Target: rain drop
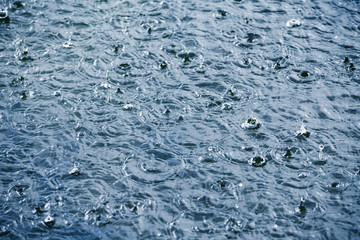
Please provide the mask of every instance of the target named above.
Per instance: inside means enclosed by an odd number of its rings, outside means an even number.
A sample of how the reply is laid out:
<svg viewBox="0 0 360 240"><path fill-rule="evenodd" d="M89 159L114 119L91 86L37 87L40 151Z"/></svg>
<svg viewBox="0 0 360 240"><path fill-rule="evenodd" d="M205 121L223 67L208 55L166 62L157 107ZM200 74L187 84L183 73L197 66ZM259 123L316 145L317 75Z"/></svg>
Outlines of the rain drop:
<svg viewBox="0 0 360 240"><path fill-rule="evenodd" d="M69 174L76 176L82 175L81 174L80 169L76 166L74 166L73 169L72 168L69 172Z"/></svg>
<svg viewBox="0 0 360 240"><path fill-rule="evenodd" d="M301 21L298 19L292 19L286 22L286 27L290 28L297 27L301 26Z"/></svg>
<svg viewBox="0 0 360 240"><path fill-rule="evenodd" d="M254 157L249 160L249 164L252 166L257 167L262 167L266 165L266 163L267 163L265 158L258 156L256 156Z"/></svg>
<svg viewBox="0 0 360 240"><path fill-rule="evenodd" d="M252 117L248 118L242 125L241 124L242 128L247 129L256 129L260 128L261 124L256 118Z"/></svg>
<svg viewBox="0 0 360 240"><path fill-rule="evenodd" d="M4 10L0 10L0 23L9 23L10 21L9 14L8 16L8 11Z"/></svg>
<svg viewBox="0 0 360 240"><path fill-rule="evenodd" d="M53 226L55 223L55 219L49 215L44 219L44 224L49 227Z"/></svg>

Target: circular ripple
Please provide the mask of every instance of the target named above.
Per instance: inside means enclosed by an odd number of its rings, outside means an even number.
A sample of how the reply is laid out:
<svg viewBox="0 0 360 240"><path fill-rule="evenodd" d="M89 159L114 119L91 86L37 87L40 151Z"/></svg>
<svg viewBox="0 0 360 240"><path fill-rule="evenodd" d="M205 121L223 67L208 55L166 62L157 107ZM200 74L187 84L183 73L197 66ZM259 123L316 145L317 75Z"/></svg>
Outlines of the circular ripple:
<svg viewBox="0 0 360 240"><path fill-rule="evenodd" d="M149 184L162 182L176 177L181 167L181 160L179 159L173 154L167 151L152 150L145 153L146 154L136 155L126 160L124 169L129 177L136 182Z"/></svg>
<svg viewBox="0 0 360 240"><path fill-rule="evenodd" d="M315 81L315 77L309 71L305 70L294 70L294 72L288 76L289 81L294 82L292 83L304 84L311 83Z"/></svg>

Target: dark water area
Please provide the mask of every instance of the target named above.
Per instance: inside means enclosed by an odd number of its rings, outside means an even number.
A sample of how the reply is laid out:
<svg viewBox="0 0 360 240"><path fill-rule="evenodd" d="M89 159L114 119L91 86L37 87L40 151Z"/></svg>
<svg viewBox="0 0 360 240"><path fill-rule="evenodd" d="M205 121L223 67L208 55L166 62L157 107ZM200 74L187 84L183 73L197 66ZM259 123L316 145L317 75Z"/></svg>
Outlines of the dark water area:
<svg viewBox="0 0 360 240"><path fill-rule="evenodd" d="M312 0L226 0L222 1L178 0L150 1L140 0L118 1L33 0L2 1L0 5L0 139L0 239L360 239L360 1Z"/></svg>

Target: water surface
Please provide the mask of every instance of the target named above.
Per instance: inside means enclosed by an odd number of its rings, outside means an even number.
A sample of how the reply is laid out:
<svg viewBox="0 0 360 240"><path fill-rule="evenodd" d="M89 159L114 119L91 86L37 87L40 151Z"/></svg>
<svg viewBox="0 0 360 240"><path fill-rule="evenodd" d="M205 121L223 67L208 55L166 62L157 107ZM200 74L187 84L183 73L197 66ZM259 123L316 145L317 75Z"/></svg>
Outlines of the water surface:
<svg viewBox="0 0 360 240"><path fill-rule="evenodd" d="M119 1L32 0L13 1L1 1L0 33L0 236L5 239L352 239L360 239L360 113L360 5L359 1L241 0L208 1L192 0L147 1L141 0Z"/></svg>

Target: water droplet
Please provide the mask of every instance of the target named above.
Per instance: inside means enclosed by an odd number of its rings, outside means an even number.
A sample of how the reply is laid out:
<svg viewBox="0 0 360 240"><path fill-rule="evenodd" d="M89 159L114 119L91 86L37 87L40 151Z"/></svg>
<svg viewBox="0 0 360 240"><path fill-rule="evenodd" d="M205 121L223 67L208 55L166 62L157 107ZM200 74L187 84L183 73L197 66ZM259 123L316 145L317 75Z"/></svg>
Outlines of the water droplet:
<svg viewBox="0 0 360 240"><path fill-rule="evenodd" d="M119 67L120 69L126 71L126 70L130 70L131 69L131 65L127 63L122 63L124 64L120 64Z"/></svg>
<svg viewBox="0 0 360 240"><path fill-rule="evenodd" d="M234 91L236 90L230 89L229 88L228 93L232 96L236 95L235 94Z"/></svg>
<svg viewBox="0 0 360 240"><path fill-rule="evenodd" d="M249 164L255 167L261 167L265 166L267 162L265 158L258 156L256 156L254 157L249 160Z"/></svg>
<svg viewBox="0 0 360 240"><path fill-rule="evenodd" d="M28 51L24 51L22 54L23 56L21 59L21 61L35 61L33 60L35 59L28 55L30 53Z"/></svg>
<svg viewBox="0 0 360 240"><path fill-rule="evenodd" d="M164 61L162 61L159 66L161 70L162 69L166 69L167 67L167 63Z"/></svg>
<svg viewBox="0 0 360 240"><path fill-rule="evenodd" d="M351 63L350 62L349 67L348 69L352 71L355 71L356 69L353 63Z"/></svg>
<svg viewBox="0 0 360 240"><path fill-rule="evenodd" d="M181 53L177 56L183 59L184 63L187 63L192 61L195 57L196 56L195 53L191 52L185 52Z"/></svg>
<svg viewBox="0 0 360 240"><path fill-rule="evenodd" d="M132 209L133 212L137 212L138 208L137 210L137 206L134 206Z"/></svg>
<svg viewBox="0 0 360 240"><path fill-rule="evenodd" d="M135 107L131 104L125 104L123 107L124 110L131 110Z"/></svg>
<svg viewBox="0 0 360 240"><path fill-rule="evenodd" d="M309 77L310 75L311 74L307 71L301 71L300 76L306 78L304 77Z"/></svg>
<svg viewBox="0 0 360 240"><path fill-rule="evenodd" d="M302 125L300 130L299 130L294 134L298 137L301 137L302 136L306 138L308 138L310 135L310 131L307 130L304 125Z"/></svg>
<svg viewBox="0 0 360 240"><path fill-rule="evenodd" d="M324 189L326 191L330 193L335 194L341 193L345 191L346 191L347 187L347 184L339 182L332 182L332 183L327 185Z"/></svg>
<svg viewBox="0 0 360 240"><path fill-rule="evenodd" d="M262 37L258 34L252 33L248 33L247 36L247 42L252 43L256 42L257 40L261 38Z"/></svg>
<svg viewBox="0 0 360 240"><path fill-rule="evenodd" d="M231 110L232 108L232 104L230 103L223 103L221 107L222 110Z"/></svg>
<svg viewBox="0 0 360 240"><path fill-rule="evenodd" d="M44 224L49 227L53 226L55 223L55 219L49 215L44 219Z"/></svg>
<svg viewBox="0 0 360 240"><path fill-rule="evenodd" d="M302 179L307 177L309 174L304 172L302 173L300 173L298 174L298 178Z"/></svg>
<svg viewBox="0 0 360 240"><path fill-rule="evenodd" d="M69 172L69 174L76 176L80 176L81 174L80 169L76 166L74 166L73 169L72 168Z"/></svg>
<svg viewBox="0 0 360 240"><path fill-rule="evenodd" d="M284 69L288 67L289 66L288 57L288 56L284 57L281 57L276 60L276 62L273 67L278 70Z"/></svg>
<svg viewBox="0 0 360 240"><path fill-rule="evenodd" d="M43 212L40 207L36 207L32 212L35 214L36 212L36 214L40 214L43 213Z"/></svg>
<svg viewBox="0 0 360 240"><path fill-rule="evenodd" d="M305 204L305 200L302 198L300 201L299 207L300 213L305 213L306 211Z"/></svg>
<svg viewBox="0 0 360 240"><path fill-rule="evenodd" d="M286 153L282 156L287 157L288 157L288 158L292 156L291 150L289 147L286 151Z"/></svg>
<svg viewBox="0 0 360 240"><path fill-rule="evenodd" d="M9 23L10 21L9 14L8 16L8 11L6 10L0 10L0 23Z"/></svg>
<svg viewBox="0 0 360 240"><path fill-rule="evenodd" d="M221 179L220 179L216 181L215 184L221 188L224 188L228 186L229 184L230 186L230 183Z"/></svg>
<svg viewBox="0 0 360 240"><path fill-rule="evenodd" d="M62 46L66 48L70 48L73 44L71 41L71 39L67 40L69 41L64 42Z"/></svg>
<svg viewBox="0 0 360 240"><path fill-rule="evenodd" d="M298 19L292 19L286 22L286 27L290 28L297 27L301 26L301 21Z"/></svg>
<svg viewBox="0 0 360 240"><path fill-rule="evenodd" d="M355 71L356 70L355 66L350 60L348 57L345 57L344 62L347 66L347 70L351 71Z"/></svg>
<svg viewBox="0 0 360 240"><path fill-rule="evenodd" d="M252 117L251 117L247 119L246 122L241 125L243 127L241 128L248 129L256 129L260 128L261 124L256 118Z"/></svg>
<svg viewBox="0 0 360 240"><path fill-rule="evenodd" d="M218 14L223 17L227 16L228 14L229 13L223 10L218 10Z"/></svg>
<svg viewBox="0 0 360 240"><path fill-rule="evenodd" d="M10 86L18 86L23 83L24 79L24 77L20 76L22 77L16 78L15 78L11 81Z"/></svg>
<svg viewBox="0 0 360 240"><path fill-rule="evenodd" d="M23 100L27 99L27 96L25 91L24 90L21 94L21 99L23 99Z"/></svg>

